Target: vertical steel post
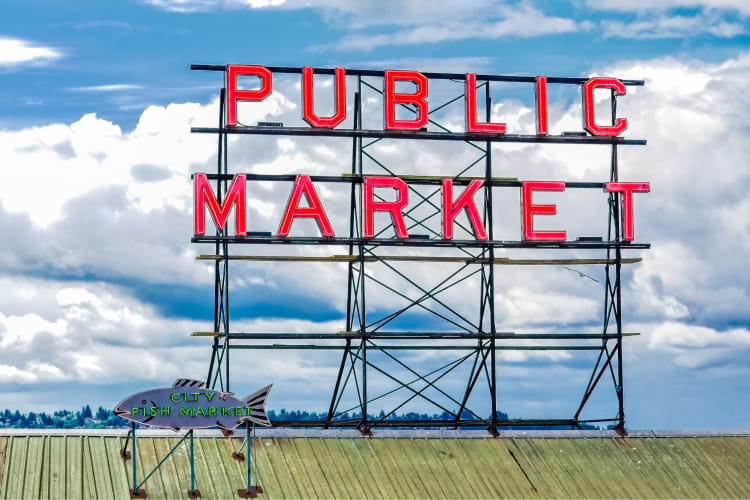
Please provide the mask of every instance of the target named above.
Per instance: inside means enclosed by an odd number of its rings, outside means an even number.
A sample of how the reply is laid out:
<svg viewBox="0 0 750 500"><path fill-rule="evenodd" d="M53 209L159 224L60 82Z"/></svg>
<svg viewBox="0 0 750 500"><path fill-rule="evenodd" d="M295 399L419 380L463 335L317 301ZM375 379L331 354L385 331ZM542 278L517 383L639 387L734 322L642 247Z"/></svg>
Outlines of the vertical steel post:
<svg viewBox="0 0 750 500"><path fill-rule="evenodd" d="M368 432L367 423L367 356L366 323L365 266L364 251L364 244L360 241L359 246L360 282L360 289L361 295L360 302L360 306L362 322L360 326L360 337L362 356L362 420L360 426L363 431ZM360 111L357 117L357 126L360 130L362 126L361 91L362 89L361 75L358 79L358 88L357 92L360 100ZM359 175L363 176L362 153L362 139L358 137ZM364 227L360 223L360 228Z"/></svg>
<svg viewBox="0 0 750 500"><path fill-rule="evenodd" d="M215 263L214 304L214 332L220 332L220 309L219 305L220 289L221 259L217 259ZM215 336L212 348L212 353L207 380L208 387L214 387L214 379L216 378L213 374L214 362L218 354L219 338ZM219 123L219 129L223 128L224 120L225 94L225 87L220 90ZM223 134L219 133L218 138L217 167L217 173L222 174L221 166L223 151ZM220 203L222 195L221 186L221 181L217 179L217 199ZM221 244L218 240L215 245L215 254L220 256ZM216 365L217 372L221 369L220 363Z"/></svg>
<svg viewBox="0 0 750 500"><path fill-rule="evenodd" d="M341 387L341 382L346 362L349 356L349 348L351 344L351 339L347 336L346 343L346 347L343 353L326 421L325 427L326 429L334 417L336 402L338 398L339 390L344 391L346 386ZM347 290L346 321L346 331L349 332L353 331L354 314L354 304L357 303L357 297L353 297L354 291L354 272L353 270L354 262L350 261L348 265ZM355 218L357 215L356 208L357 204L356 197L356 184L351 182L350 193L350 205L349 236L352 240L360 235L355 233ZM354 97L354 107L353 128L358 128L361 103L360 93L357 91ZM351 171L352 175L357 175L358 141L359 139L355 137L352 142L352 156ZM354 249L353 242L348 244L348 254L352 256Z"/></svg>
<svg viewBox="0 0 750 500"><path fill-rule="evenodd" d="M191 492L195 492L195 484L194 461L194 433L192 429L190 431L190 468L191 486L190 488Z"/></svg>
<svg viewBox="0 0 750 500"><path fill-rule="evenodd" d="M132 441L131 445L132 465L132 477L133 485L132 492L137 495L137 482L136 463L137 459L136 450L136 425L133 421L131 425Z"/></svg>
<svg viewBox="0 0 750 500"><path fill-rule="evenodd" d="M617 329L617 343L618 371L616 392L618 399L618 421L617 428L623 432L625 428L624 399L623 384L622 327L621 274L621 268L622 262L621 247L618 245L615 252L616 261L615 268L615 280L616 304L615 317ZM615 232L618 243L622 241L620 224L622 207L620 201L620 196L616 196L616 203L614 212L615 222ZM619 178L618 165L618 156L617 145L613 143L612 147L611 170L612 182L618 182ZM611 92L611 118L613 126L616 122L617 97L613 89Z"/></svg>
<svg viewBox="0 0 750 500"><path fill-rule="evenodd" d="M246 490L249 497L251 491L251 443L250 424L249 420L246 424L246 451L247 481L247 486Z"/></svg>
<svg viewBox="0 0 750 500"><path fill-rule="evenodd" d="M225 384L225 391L229 393L230 389L229 363L230 359L229 319L229 315L230 311L229 306L229 247L226 241L223 244L224 267L223 272L223 313L225 342L224 355L223 354L226 365ZM224 133L223 137L224 141L223 146L223 174L228 175L228 135ZM224 190L228 192L229 184L228 179L224 179ZM225 226L224 231L228 232L228 226Z"/></svg>
<svg viewBox="0 0 750 500"><path fill-rule="evenodd" d="M491 396L492 412L490 434L497 435L497 389L496 366L496 334L494 298L494 247L489 245L489 297L490 327L491 337L490 341L491 357L490 361L491 365ZM492 177L491 156L491 141L486 141L486 162L485 175L488 186L488 236L490 241L494 240L493 223L492 189L490 182ZM485 90L486 121L491 122L491 105L490 84L487 80ZM470 91L475 92L475 88Z"/></svg>

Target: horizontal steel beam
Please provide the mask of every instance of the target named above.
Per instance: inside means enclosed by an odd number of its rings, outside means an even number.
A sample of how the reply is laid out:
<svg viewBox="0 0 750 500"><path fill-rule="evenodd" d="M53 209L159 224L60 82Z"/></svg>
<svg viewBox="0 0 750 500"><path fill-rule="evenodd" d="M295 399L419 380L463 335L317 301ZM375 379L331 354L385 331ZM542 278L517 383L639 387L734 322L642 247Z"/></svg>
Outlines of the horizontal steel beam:
<svg viewBox="0 0 750 500"><path fill-rule="evenodd" d="M628 139L620 137L604 136L570 135L535 135L451 132L387 130L363 129L340 129L301 127L251 126L236 126L232 127L191 127L192 133L226 134L274 135L295 136L332 137L352 137L394 139L440 140L493 142L567 144L646 145L647 141L643 139Z"/></svg>
<svg viewBox="0 0 750 500"><path fill-rule="evenodd" d="M282 237L265 234L261 235L254 235L250 234L246 236L192 236L191 243L212 243L219 242L253 244L323 245L363 245L375 247L380 246L477 248L541 248L598 249L615 248L619 247L623 249L648 249L651 245L647 243L637 243L622 241L581 240L555 242L543 241L468 240L455 240L422 238L414 237L401 239L385 238L315 237Z"/></svg>
<svg viewBox="0 0 750 500"><path fill-rule="evenodd" d="M241 339L252 340L296 340L303 339L338 340L355 339L408 340L440 339L451 340L490 340L494 336L489 332L470 333L454 332L383 332L367 333L342 331L335 333L291 333L269 332L229 332L229 338L237 340ZM618 338L616 334L589 333L528 333L496 332L494 338L508 340L532 340L537 339L542 340L585 339L605 340ZM216 332L193 332L190 336L223 337L224 333ZM633 332L626 332L622 336L637 336L641 333Z"/></svg>
<svg viewBox="0 0 750 500"><path fill-rule="evenodd" d="M522 187L523 182L516 178L507 178L495 177L487 181L485 177L474 176L452 177L448 175L444 176L395 175L408 184L441 186L444 178L451 178L455 185L466 185L475 180L485 181L485 185L496 187L511 187L518 188ZM319 183L349 183L362 184L364 177L394 177L390 175L378 174L365 174L361 175L343 174L338 176L330 175L309 175L311 181ZM265 181L294 182L299 174L262 174L244 173L247 182L254 181ZM604 189L606 182L599 182L566 181L564 184L566 188L577 188ZM236 174L213 174L209 173L205 176L211 180L232 180ZM195 174L190 174L192 179Z"/></svg>
<svg viewBox="0 0 750 500"><path fill-rule="evenodd" d="M363 261L368 262L384 261L405 262L450 263L477 264L486 265L492 263L498 265L594 265L598 264L613 265L618 263L617 259L611 258L594 258L548 259L516 259L497 257L493 259L483 258L440 256L405 256L383 255L381 256L364 256ZM218 261L223 260L269 262L356 262L362 259L356 255L303 256L268 255L197 255L196 260ZM643 258L621 258L619 264L632 264L641 262Z"/></svg>
<svg viewBox="0 0 750 500"><path fill-rule="evenodd" d="M389 419L380 421L376 419L372 420L368 419L367 426L379 427L486 427L492 423L492 419L474 420L431 420L417 419L403 420ZM586 420L568 419L497 419L497 426L502 427L560 426L569 427L579 424L592 423L615 422L617 418ZM272 420L272 427L321 427L325 426L339 428L346 427L357 428L363 420L360 419L326 421L322 420Z"/></svg>
<svg viewBox="0 0 750 500"><path fill-rule="evenodd" d="M510 75L499 75L477 74L475 80L524 83L536 83L536 76ZM430 79L465 80L467 73L427 72L420 73ZM583 84L591 77L557 77L547 76L547 82L558 84ZM357 76L384 77L384 70L360 69L346 69L346 75ZM273 73L292 74L302 74L302 67L273 66L264 66ZM204 64L191 64L190 69L202 71L226 71L226 65ZM629 86L644 86L644 80L620 79L622 83ZM314 68L314 73L334 75L335 68Z"/></svg>
<svg viewBox="0 0 750 500"><path fill-rule="evenodd" d="M297 344L231 344L226 348L230 349L251 350L340 350L351 349L351 347L344 345ZM437 351L445 350L454 351L476 351L484 348L476 345L456 345L452 346L438 345L390 345L386 346L378 344L379 345L370 347L382 350L414 350ZM601 345L567 346L524 346L526 345L512 346L496 345L495 350L532 351L568 351L599 350L603 349Z"/></svg>

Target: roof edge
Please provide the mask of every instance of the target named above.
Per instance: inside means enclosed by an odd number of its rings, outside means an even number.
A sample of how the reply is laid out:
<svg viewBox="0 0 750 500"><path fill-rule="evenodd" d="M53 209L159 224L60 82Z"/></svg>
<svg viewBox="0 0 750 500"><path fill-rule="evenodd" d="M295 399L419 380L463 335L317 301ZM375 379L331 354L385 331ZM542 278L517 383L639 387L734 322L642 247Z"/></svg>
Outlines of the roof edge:
<svg viewBox="0 0 750 500"><path fill-rule="evenodd" d="M376 429L372 429L372 438L490 438L488 431L478 430L403 429ZM360 438L364 436L358 431L353 429L276 428L257 428L255 436L262 438ZM567 439L584 438L616 438L621 436L612 430L503 430L500 434L500 438L543 438L548 439L563 438ZM636 430L628 431L627 437L640 438L678 438L701 437L750 437L750 429L729 429L727 430ZM1 428L0 436L100 436L125 437L129 429L27 429ZM138 430L138 435L145 437L175 437L182 434L171 430L151 428ZM199 437L222 437L221 431L210 429L196 429L194 436ZM245 432L239 431L234 436L242 437Z"/></svg>

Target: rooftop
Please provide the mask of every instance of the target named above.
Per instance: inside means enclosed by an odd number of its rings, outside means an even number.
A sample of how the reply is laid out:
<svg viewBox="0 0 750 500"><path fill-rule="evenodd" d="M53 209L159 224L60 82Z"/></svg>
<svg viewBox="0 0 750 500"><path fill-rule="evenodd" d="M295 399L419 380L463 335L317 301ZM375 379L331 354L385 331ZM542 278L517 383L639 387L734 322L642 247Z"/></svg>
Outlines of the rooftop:
<svg viewBox="0 0 750 500"><path fill-rule="evenodd" d="M750 431L631 431L626 438L609 431L504 431L499 439L479 431L376 430L371 439L349 430L259 429L253 444L258 472L257 479L265 491L259 498L449 498L750 498ZM37 498L127 498L132 464L119 456L126 430L29 430L1 429L0 436L0 496L6 499ZM242 445L242 438L223 438L213 431L195 431L196 482L203 498L237 498L237 490L245 485L245 463L234 460L231 455ZM188 449L186 440L144 486L149 498L186 498L189 487ZM138 430L138 475L140 480L181 437L172 431Z"/></svg>

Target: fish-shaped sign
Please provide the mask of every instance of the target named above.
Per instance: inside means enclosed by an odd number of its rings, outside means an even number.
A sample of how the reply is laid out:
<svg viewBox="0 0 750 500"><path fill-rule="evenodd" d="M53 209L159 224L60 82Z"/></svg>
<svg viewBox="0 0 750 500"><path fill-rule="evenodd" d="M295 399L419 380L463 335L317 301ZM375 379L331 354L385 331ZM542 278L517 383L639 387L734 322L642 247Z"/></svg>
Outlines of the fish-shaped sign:
<svg viewBox="0 0 750 500"><path fill-rule="evenodd" d="M114 413L127 420L150 426L170 428L174 430L214 427L218 426L225 435L230 435L233 428L250 423L265 426L271 426L265 412L265 400L273 385L269 385L242 399L237 399L232 392L224 392L208 389L203 381L187 379L179 379L170 387L153 389L137 393L126 398L115 407Z"/></svg>

